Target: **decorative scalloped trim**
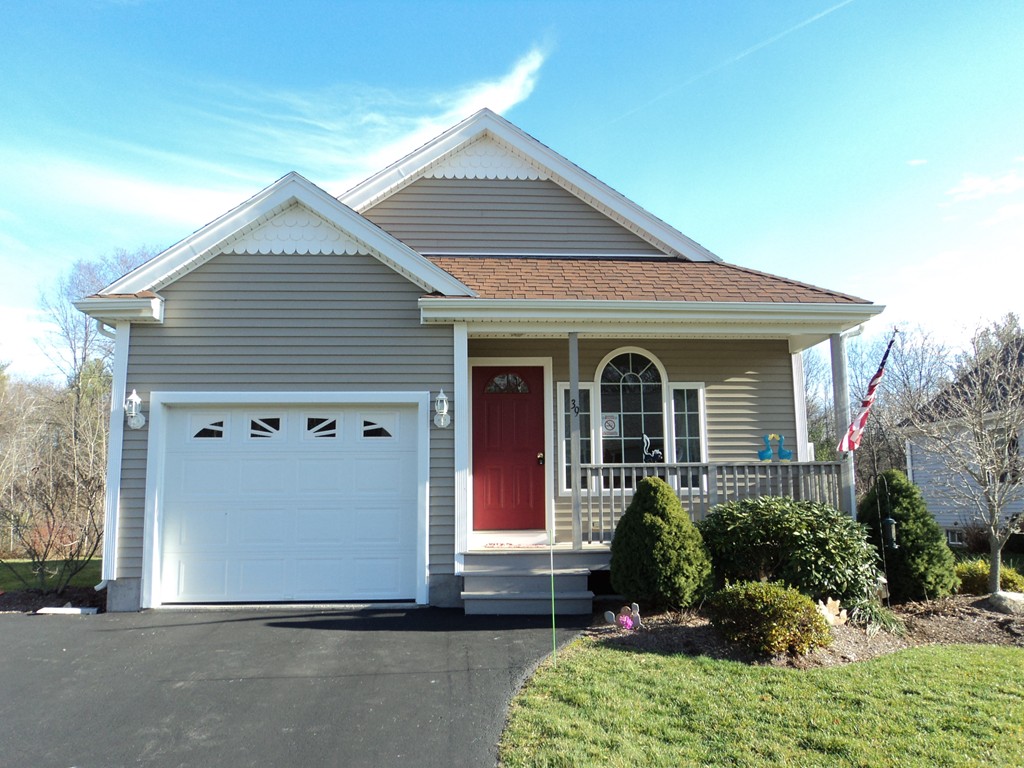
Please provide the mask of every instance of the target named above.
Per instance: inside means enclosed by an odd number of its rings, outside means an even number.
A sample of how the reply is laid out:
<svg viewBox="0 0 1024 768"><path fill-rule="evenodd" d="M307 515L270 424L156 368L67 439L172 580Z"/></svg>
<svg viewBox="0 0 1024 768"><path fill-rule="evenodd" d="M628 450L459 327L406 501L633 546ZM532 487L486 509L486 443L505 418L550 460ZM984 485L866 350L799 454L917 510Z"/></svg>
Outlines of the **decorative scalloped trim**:
<svg viewBox="0 0 1024 768"><path fill-rule="evenodd" d="M296 203L259 226L225 245L221 250L225 252L266 254L279 253L290 255L314 255L318 254L351 255L368 252L368 248L349 236L340 229L300 204Z"/></svg>
<svg viewBox="0 0 1024 768"><path fill-rule="evenodd" d="M488 179L545 180L550 177L542 169L485 134L477 140L462 147L457 151L442 158L426 170L422 177L438 179Z"/></svg>

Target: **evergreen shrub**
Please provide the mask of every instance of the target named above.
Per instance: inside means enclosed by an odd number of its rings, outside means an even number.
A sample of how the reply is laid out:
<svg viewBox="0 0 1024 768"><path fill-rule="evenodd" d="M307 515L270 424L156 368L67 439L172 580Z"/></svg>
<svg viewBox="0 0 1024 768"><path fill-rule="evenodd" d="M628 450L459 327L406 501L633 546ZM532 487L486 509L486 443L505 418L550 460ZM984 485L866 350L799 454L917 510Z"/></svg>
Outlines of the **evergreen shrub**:
<svg viewBox="0 0 1024 768"><path fill-rule="evenodd" d="M648 477L639 482L632 500L618 523L611 545L610 568L612 587L628 600L652 607L681 607L690 605L703 595L709 579L711 567L699 533L671 487L660 478Z"/></svg>
<svg viewBox="0 0 1024 768"><path fill-rule="evenodd" d="M868 527L870 541L884 560L890 598L897 602L936 598L952 594L958 588L953 554L946 542L945 534L928 510L918 488L902 473L896 470L887 470L878 479L858 504L858 521ZM896 523L896 549L884 549L879 522L890 516Z"/></svg>
<svg viewBox="0 0 1024 768"><path fill-rule="evenodd" d="M717 586L738 581L781 581L814 599L835 598L845 602L860 601L875 593L878 573L876 554L867 541L865 529L847 515L828 505L782 497L761 497L718 504L698 526L711 557Z"/></svg>
<svg viewBox="0 0 1024 768"><path fill-rule="evenodd" d="M713 625L729 640L737 643L752 651L775 655L783 654L804 655L814 648L829 645L833 639L827 623L811 599L797 590L777 582L741 582L727 587L711 596L705 604L705 611Z"/></svg>

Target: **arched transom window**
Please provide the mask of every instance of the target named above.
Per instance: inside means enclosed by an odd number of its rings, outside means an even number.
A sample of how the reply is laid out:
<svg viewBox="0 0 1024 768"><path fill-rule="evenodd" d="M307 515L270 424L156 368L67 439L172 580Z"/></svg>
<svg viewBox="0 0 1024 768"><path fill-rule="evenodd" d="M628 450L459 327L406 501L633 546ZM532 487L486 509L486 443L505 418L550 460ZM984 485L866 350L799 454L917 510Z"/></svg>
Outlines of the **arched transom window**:
<svg viewBox="0 0 1024 768"><path fill-rule="evenodd" d="M625 352L612 358L600 373L600 385L602 458L604 463L637 463L662 462L665 458L664 433L664 394L662 377L658 368L650 358L638 352Z"/></svg>

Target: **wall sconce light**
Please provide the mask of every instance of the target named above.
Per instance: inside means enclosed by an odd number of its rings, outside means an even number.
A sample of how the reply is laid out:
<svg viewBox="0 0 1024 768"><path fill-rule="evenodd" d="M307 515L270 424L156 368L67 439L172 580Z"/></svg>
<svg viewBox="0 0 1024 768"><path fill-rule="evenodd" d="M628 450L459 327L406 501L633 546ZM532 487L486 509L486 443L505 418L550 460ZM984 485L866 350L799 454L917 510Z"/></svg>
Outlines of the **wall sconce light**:
<svg viewBox="0 0 1024 768"><path fill-rule="evenodd" d="M130 429L141 429L147 421L141 411L142 400L134 388L131 394L126 400L124 405L126 416L127 424Z"/></svg>
<svg viewBox="0 0 1024 768"><path fill-rule="evenodd" d="M449 426L451 422L451 417L448 412L449 408L449 402L442 388L439 392L434 403L435 410L434 425L440 428L445 428Z"/></svg>

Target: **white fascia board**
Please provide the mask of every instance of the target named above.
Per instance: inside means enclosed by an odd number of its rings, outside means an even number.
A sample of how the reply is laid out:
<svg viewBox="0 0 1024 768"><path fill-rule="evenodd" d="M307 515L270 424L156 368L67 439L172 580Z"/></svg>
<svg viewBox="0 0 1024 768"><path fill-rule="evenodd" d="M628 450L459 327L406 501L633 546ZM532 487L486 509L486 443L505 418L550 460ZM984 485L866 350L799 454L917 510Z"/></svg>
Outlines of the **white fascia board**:
<svg viewBox="0 0 1024 768"><path fill-rule="evenodd" d="M435 291L445 295L476 296L473 291L449 274L297 173L291 172L247 201L104 289L102 293L134 293L144 290L158 290L186 274L217 254L233 239L258 226L293 203L298 202L368 247L372 254L428 291Z"/></svg>
<svg viewBox="0 0 1024 768"><path fill-rule="evenodd" d="M558 183L573 193L592 200L596 204L629 223L639 237L651 237L690 260L722 262L722 259L526 133L513 124L487 109L483 109L377 174L370 177L339 197L342 202L361 212L379 200L418 178L428 167L445 155L487 133L525 157L544 170Z"/></svg>
<svg viewBox="0 0 1024 768"><path fill-rule="evenodd" d="M164 300L161 296L147 298L116 297L112 298L87 298L74 302L74 306L80 311L109 325L117 325L123 322L148 323L162 323L164 315Z"/></svg>

